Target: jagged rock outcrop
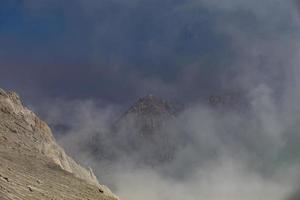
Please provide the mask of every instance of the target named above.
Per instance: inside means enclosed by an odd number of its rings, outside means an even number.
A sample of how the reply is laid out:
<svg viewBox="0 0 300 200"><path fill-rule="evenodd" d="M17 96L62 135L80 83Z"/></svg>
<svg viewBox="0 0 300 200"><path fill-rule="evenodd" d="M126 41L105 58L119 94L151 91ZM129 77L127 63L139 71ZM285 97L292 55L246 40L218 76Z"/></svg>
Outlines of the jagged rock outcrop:
<svg viewBox="0 0 300 200"><path fill-rule="evenodd" d="M13 92L6 92L0 88L0 195L1 199L58 199L118 199L106 186L100 185L96 177L93 173L91 169L88 170L78 164L70 157L65 152L56 142L48 125L37 117L31 110L23 106L19 96ZM23 193L23 190L29 191L31 193ZM86 188L88 191L81 191ZM47 185L49 188L43 188ZM91 192L95 189L95 193ZM78 197L74 197L76 193Z"/></svg>

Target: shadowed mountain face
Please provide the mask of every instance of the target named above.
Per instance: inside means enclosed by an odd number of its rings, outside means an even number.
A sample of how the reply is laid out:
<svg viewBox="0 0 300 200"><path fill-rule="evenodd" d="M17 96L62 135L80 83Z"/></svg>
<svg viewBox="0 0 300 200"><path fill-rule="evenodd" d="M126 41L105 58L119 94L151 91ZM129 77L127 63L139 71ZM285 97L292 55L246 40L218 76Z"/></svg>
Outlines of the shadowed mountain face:
<svg viewBox="0 0 300 200"><path fill-rule="evenodd" d="M185 133L175 128L177 123L180 119L180 115L184 110L184 106L180 104L176 104L151 95L149 95L137 100L119 119L116 123L114 123L109 133L101 133L96 135L92 145L88 145L87 149L100 160L108 160L112 161L123 157L123 155L132 156L134 161L136 161L140 164L144 164L152 166L158 166L172 161L176 155L176 152L186 144L186 140ZM246 109L245 102L240 94L236 93L225 93L218 95L213 95L208 98L209 106L218 112L221 111L228 111L239 112L242 110ZM109 146L118 147L110 150ZM107 137L102 135L110 135Z"/></svg>
<svg viewBox="0 0 300 200"><path fill-rule="evenodd" d="M60 199L64 200L85 199L97 199L110 200L117 199L107 187L99 184L91 169L87 170L78 164L70 157L65 152L56 142L48 125L37 117L32 111L23 106L18 95L12 92L6 92L0 88L0 199L7 200L12 199L33 200Z"/></svg>
<svg viewBox="0 0 300 200"><path fill-rule="evenodd" d="M104 138L101 137L102 134L98 134L94 140L92 147L93 155L96 155L101 160L105 159L110 160L120 159L124 155L131 157L140 164L144 164L153 166L164 163L173 159L178 145L173 133L169 128L168 124L173 123L173 122L182 109L182 106L178 104L174 104L154 96L149 95L139 99L120 117L118 121L114 123L109 133L110 137L105 137L105 139L109 138L109 142L104 142ZM109 150L111 145L119 148L113 152Z"/></svg>
<svg viewBox="0 0 300 200"><path fill-rule="evenodd" d="M175 155L176 149L178 146L178 141L176 141L174 136L168 125L174 121L176 117L182 109L182 106L172 103L151 95L139 99L121 118L116 125L117 129L115 129L116 134L128 134L127 143L131 148L132 151L138 154L140 162L152 165L161 164L172 160Z"/></svg>
<svg viewBox="0 0 300 200"><path fill-rule="evenodd" d="M86 148L87 149L100 160L108 160L112 161L122 159L123 155L132 156L134 161L136 161L140 164L144 164L154 166L165 164L174 160L177 151L187 145L187 139L185 131L180 129L176 124L182 120L181 114L184 114L184 106L182 105L173 103L151 95L149 95L137 100L112 126L108 133L98 133L93 140L93 144L88 144ZM228 113L228 111L237 113L247 110L247 104L245 98L240 93L229 92L216 95L212 95L207 98L209 106L218 113ZM110 146L118 147L111 150Z"/></svg>
<svg viewBox="0 0 300 200"><path fill-rule="evenodd" d="M125 114L147 115L148 116L152 115L153 116L158 116L162 115L175 116L180 110L180 106L164 100L159 98L152 95L149 95L139 99L138 100L133 106L132 105L129 109Z"/></svg>
<svg viewBox="0 0 300 200"><path fill-rule="evenodd" d="M182 109L182 106L164 100L159 98L152 95L149 95L139 99L134 105L130 107L126 113L122 116L115 126L121 128L127 127L128 129L133 128L136 130L128 130L131 131L135 131L137 135L144 136L148 136L152 137L153 135L158 134L159 130L163 128L164 124L173 119L177 116Z"/></svg>

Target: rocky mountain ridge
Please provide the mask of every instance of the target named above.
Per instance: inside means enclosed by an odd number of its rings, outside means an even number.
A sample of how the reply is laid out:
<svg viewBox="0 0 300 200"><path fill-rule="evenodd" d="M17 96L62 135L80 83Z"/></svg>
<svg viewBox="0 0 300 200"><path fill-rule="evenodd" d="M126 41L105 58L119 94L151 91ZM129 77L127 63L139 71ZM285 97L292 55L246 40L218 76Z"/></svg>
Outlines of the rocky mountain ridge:
<svg viewBox="0 0 300 200"><path fill-rule="evenodd" d="M167 101L155 96L151 95L147 95L147 96L140 98L122 115L120 119L115 126L123 127L130 126L130 128L134 127L137 132L141 135L151 135L155 133L159 129L163 127L165 123L175 118L176 118L177 114L182 110L183 106Z"/></svg>
<svg viewBox="0 0 300 200"><path fill-rule="evenodd" d="M123 155L132 158L133 161L137 162L136 164L156 166L166 162L172 160L176 150L178 142L173 140L176 139L171 131L166 129L170 123L174 120L181 110L181 106L151 95L146 96L138 99L112 126L108 133L97 133L93 141L87 145L86 149L91 149L91 154L95 156L99 161L108 160L112 162L119 159L122 159ZM107 147L107 142L111 146L116 147L112 150Z"/></svg>
<svg viewBox="0 0 300 200"><path fill-rule="evenodd" d="M95 194L86 194L86 198L91 199L118 199L106 186L100 185L96 177L93 173L91 169L86 169L75 162L72 158L68 156L62 148L57 144L49 127L45 122L41 120L30 110L23 105L18 95L13 92L6 92L0 88L0 157L1 161L0 170L0 199L22 199L26 200L37 199L83 199L81 198L68 198L74 195L70 193L68 197L68 191L48 194L52 190L41 192L42 188L40 182L49 183L54 191L59 185L63 188L67 188L71 186L83 188L88 187L95 188ZM42 180L35 181L34 184L29 181L44 174L45 175ZM33 190L40 191L35 198ZM28 196L20 191L25 189L28 193ZM66 178L69 185L62 185ZM19 184L18 186L12 187L12 183ZM76 193L82 190L78 188ZM16 177L17 173L22 176ZM32 185L36 185L34 190ZM42 192L45 196L40 196ZM21 185L23 183L26 185Z"/></svg>
<svg viewBox="0 0 300 200"><path fill-rule="evenodd" d="M150 94L144 97L138 99L125 113L125 115L128 114L133 113L141 115L168 115L173 116L177 114L179 110L179 106L175 104L155 96Z"/></svg>

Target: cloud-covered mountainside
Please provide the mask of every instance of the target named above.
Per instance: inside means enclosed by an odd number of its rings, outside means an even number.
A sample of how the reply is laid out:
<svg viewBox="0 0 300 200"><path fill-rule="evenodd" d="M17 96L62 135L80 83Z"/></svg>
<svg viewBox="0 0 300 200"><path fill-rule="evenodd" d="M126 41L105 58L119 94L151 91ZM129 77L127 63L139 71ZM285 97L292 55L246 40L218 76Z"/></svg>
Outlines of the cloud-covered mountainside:
<svg viewBox="0 0 300 200"><path fill-rule="evenodd" d="M70 157L65 152L56 142L48 125L42 121L31 111L22 105L18 95L13 92L6 92L0 88L0 183L0 199L6 200L13 199L31 200L36 199L40 200L47 199L95 199L118 199L106 186L100 185L92 170L88 170L79 165Z"/></svg>
<svg viewBox="0 0 300 200"><path fill-rule="evenodd" d="M86 166L91 166L97 175L124 200L183 200L255 200L259 199L276 200L299 200L300 161L299 157L300 85L300 33L299 0L107 0L74 0L72 4L65 0L41 0L20 1L0 1L0 37L1 83L9 88L15 88L26 96L32 107L53 126L59 143L74 157ZM148 93L167 99L179 99L186 105L175 114L169 108L171 104L161 100L147 101L146 108L141 100L123 116L125 106Z"/></svg>
<svg viewBox="0 0 300 200"><path fill-rule="evenodd" d="M146 163L150 165L157 165L172 160L176 150L176 146L180 144L172 140L173 136L168 131L164 130L167 126L167 124L172 122L175 119L181 108L180 104L172 104L152 95L148 95L140 99L125 112L118 120L113 123L108 131L108 135L112 135L108 139L115 148L106 148L106 142L103 142L101 135L95 135L93 142L94 143L88 144L88 148L92 148L92 154L98 157L99 161L106 159L111 160L120 159L124 154L127 157L134 157L139 164ZM107 150L113 150L108 155Z"/></svg>
<svg viewBox="0 0 300 200"><path fill-rule="evenodd" d="M117 114L116 109L113 105L102 107L92 101L68 101L58 100L49 104L48 120L54 125L64 121L64 128L60 129L59 142L73 155L80 161L93 167L96 173L102 174L102 179L112 187L122 199L136 200L141 199L177 200L182 199L229 200L250 200L261 199L284 200L297 199L298 185L300 174L298 123L300 119L297 114L299 110L298 105L295 101L300 98L297 94L298 87L291 87L283 93L279 94L266 84L261 84L247 91L238 92L226 92L209 96L207 100L175 109L172 103L150 95L140 99L123 115ZM289 80L290 84L299 82L295 72ZM296 66L295 71L300 71Z"/></svg>

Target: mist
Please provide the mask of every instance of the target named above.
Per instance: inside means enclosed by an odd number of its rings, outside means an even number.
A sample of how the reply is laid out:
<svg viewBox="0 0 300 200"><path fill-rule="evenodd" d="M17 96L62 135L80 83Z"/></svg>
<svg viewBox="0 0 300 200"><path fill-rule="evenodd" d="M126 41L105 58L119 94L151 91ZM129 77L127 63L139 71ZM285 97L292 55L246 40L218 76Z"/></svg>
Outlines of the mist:
<svg viewBox="0 0 300 200"><path fill-rule="evenodd" d="M270 86L266 84L261 84L249 90L244 94L248 104L247 108L242 110L228 109L221 110L201 102L190 104L173 120L167 123L162 129L163 136L168 138L169 142L177 145L175 156L171 161L152 166L140 162L140 158L147 157L147 149L133 154L122 150L120 146L129 148L128 140L135 140L130 129L122 129L117 139L109 130L112 125L124 111L116 105L102 105L91 100L73 102L61 100L47 104L48 116L45 120L54 126L63 123L65 128L57 130L56 135L60 144L83 165L92 167L101 182L111 187L115 193L125 200L152 199L166 200L171 199L178 199L238 200L245 199L253 200L257 199L290 200L297 191L300 178L299 170L300 166L298 155L299 149L297 144L299 125L298 107L294 100L300 85L295 85L295 79L290 79L286 82L281 83L290 89L284 89L282 93L276 91ZM91 146L96 140L105 154L95 155ZM116 155L115 159L109 159L112 151Z"/></svg>
<svg viewBox="0 0 300 200"><path fill-rule="evenodd" d="M78 39L82 35L92 39L88 41L92 48L82 53L80 49L74 53L88 55L82 60L88 60L88 67L79 67L76 71L74 65L59 69L60 74L68 74L73 71L72 78L62 76L56 77L57 71L48 68L49 76L44 83L43 68L35 67L38 79L33 81L31 89L35 91L43 90L43 95L52 90L40 103L31 106L50 124L59 143L78 161L85 166L93 168L100 182L107 185L123 200L183 200L257 200L261 199L280 200L293 200L299 198L300 164L299 154L300 88L300 52L299 1L265 0L226 0L222 1L208 0L171 1L157 6L150 4L143 0L116 1L111 5L105 1L88 1L76 0L75 9L67 13L67 23L72 25L78 4L84 21L91 22L83 30L90 30L89 34L80 33L73 38ZM131 148L130 144L135 127L121 129L118 135L112 135L110 129L135 98L150 92L163 98L178 99L186 105L177 117L167 123L160 130L165 138L157 138L158 142L165 139L176 147L174 156L170 161L154 165L140 162L152 149L151 144L143 143L146 147L141 151L128 153L125 149ZM219 109L207 104L208 97L224 91L240 91L247 106L236 109ZM141 23L131 22L150 7L156 12L158 17L149 17L156 26L150 26L150 30L156 29L152 36L142 37L145 33L136 33L135 29ZM44 8L49 8L48 1L32 1L25 2L27 12L34 16L40 16ZM108 14L99 16L105 8L120 11L119 15ZM198 11L206 13L200 20L194 20ZM101 154L95 154L92 144L102 149ZM63 0L62 10L68 9L70 5ZM66 77L68 84L56 84ZM50 53L50 61L59 56ZM27 71L25 78L29 80L32 76ZM56 0L50 7L60 5ZM149 19L143 15L142 24ZM70 46L65 46L68 56ZM207 45L204 41L210 41L212 45ZM178 24L172 18L180 19ZM196 29L200 25L206 29ZM22 83L19 88L25 87ZM171 12L166 12L171 7Z"/></svg>

